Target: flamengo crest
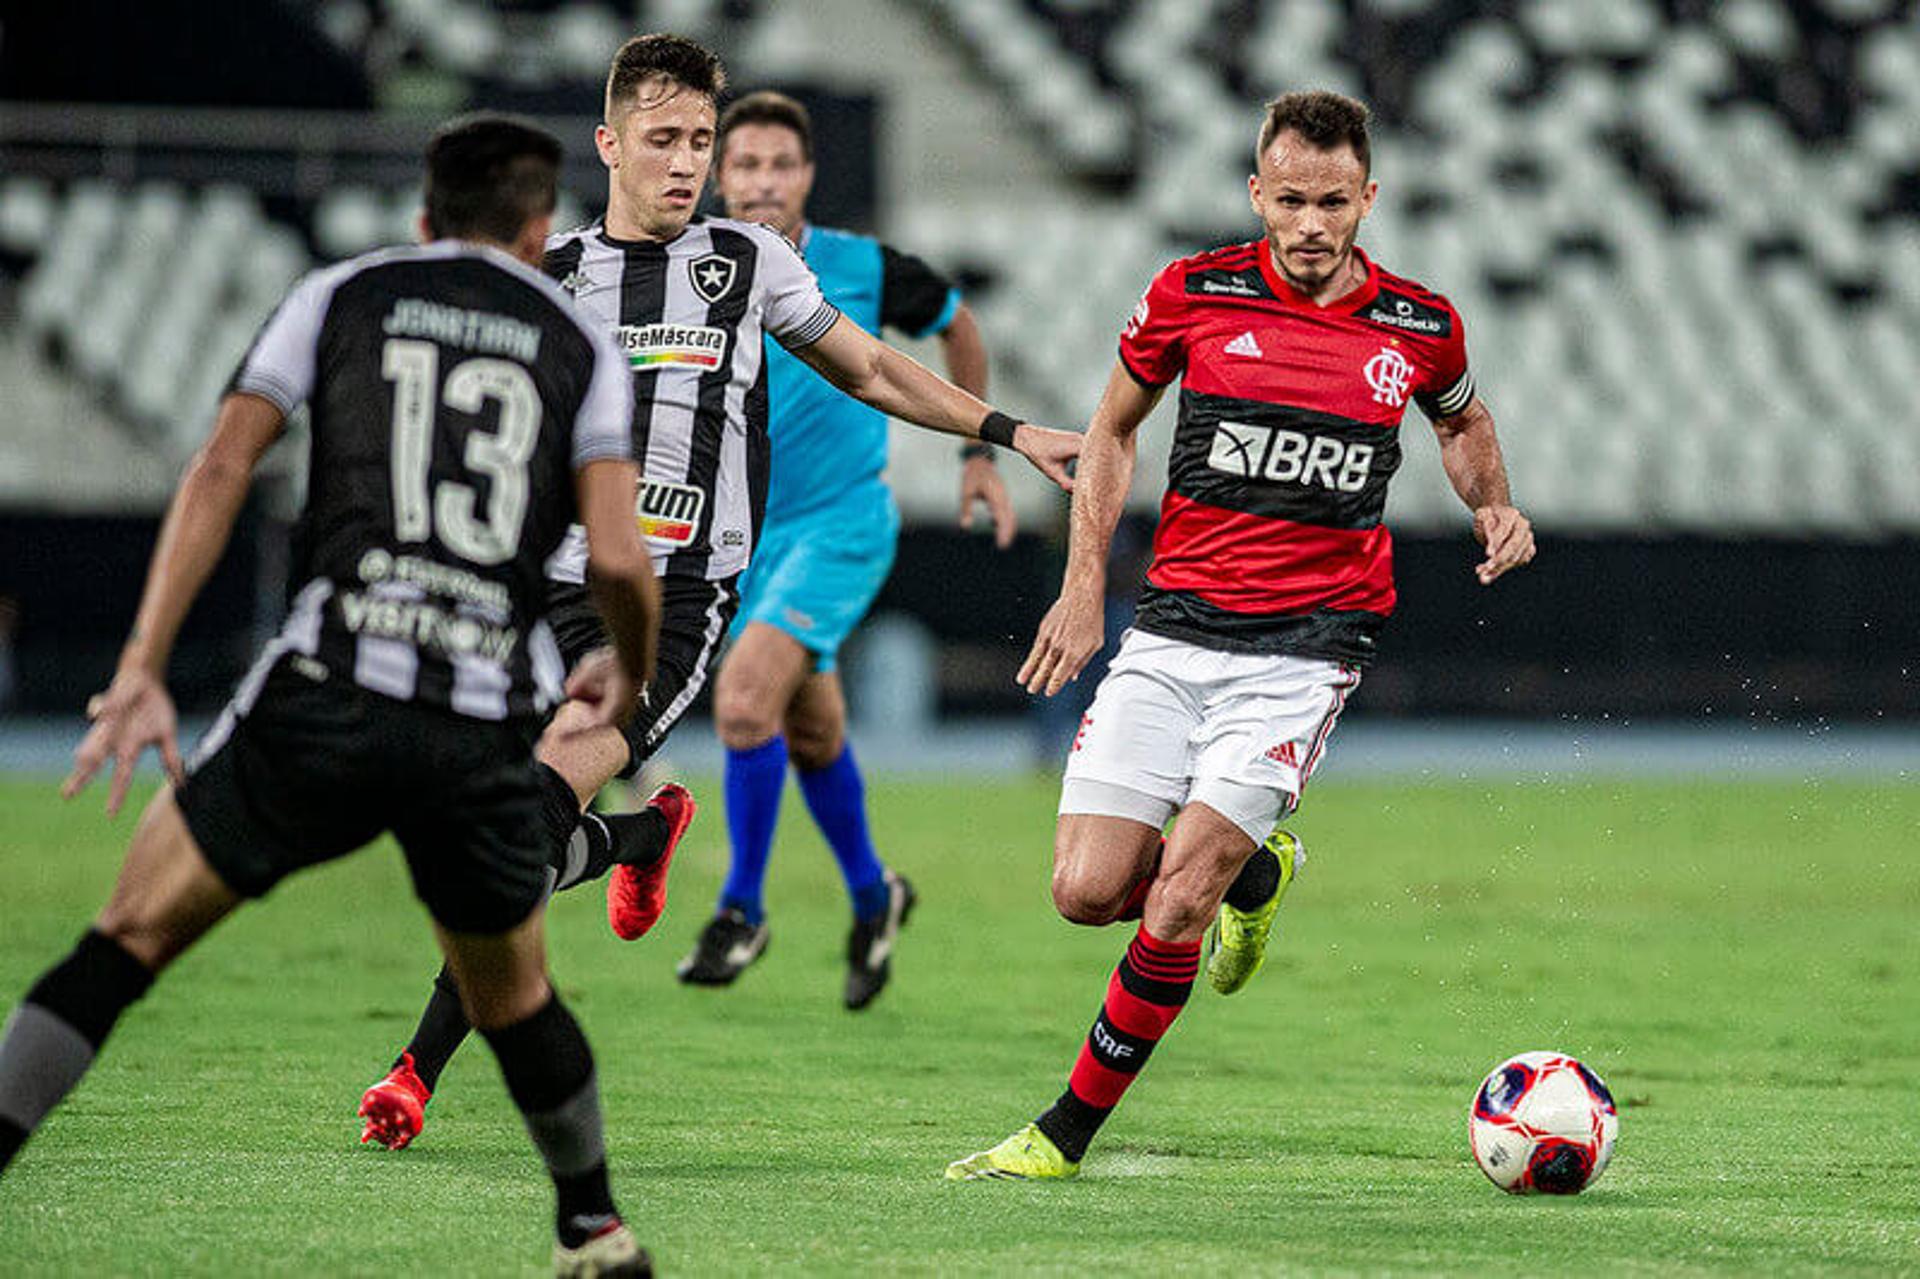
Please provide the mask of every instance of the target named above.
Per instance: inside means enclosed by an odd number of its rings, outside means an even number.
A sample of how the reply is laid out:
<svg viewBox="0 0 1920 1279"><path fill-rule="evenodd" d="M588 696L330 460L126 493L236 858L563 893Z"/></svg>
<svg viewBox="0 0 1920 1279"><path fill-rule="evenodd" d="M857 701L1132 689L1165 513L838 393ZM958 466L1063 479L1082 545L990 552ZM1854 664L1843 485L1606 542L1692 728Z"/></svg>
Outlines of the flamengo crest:
<svg viewBox="0 0 1920 1279"><path fill-rule="evenodd" d="M1401 352L1389 346L1384 347L1367 361L1363 368L1363 373L1373 391L1373 397L1376 402L1395 408L1404 407L1414 372L1412 364Z"/></svg>
<svg viewBox="0 0 1920 1279"><path fill-rule="evenodd" d="M719 253L709 253L691 261L689 265L690 280L696 293L709 304L716 303L730 291L737 273L737 262Z"/></svg>

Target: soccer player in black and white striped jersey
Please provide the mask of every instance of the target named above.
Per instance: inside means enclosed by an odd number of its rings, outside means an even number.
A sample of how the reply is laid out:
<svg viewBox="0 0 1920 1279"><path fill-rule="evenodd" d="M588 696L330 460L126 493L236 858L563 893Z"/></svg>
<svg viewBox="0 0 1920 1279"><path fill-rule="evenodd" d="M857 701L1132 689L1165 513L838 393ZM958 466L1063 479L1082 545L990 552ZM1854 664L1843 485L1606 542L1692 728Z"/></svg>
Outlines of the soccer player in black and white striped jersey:
<svg viewBox="0 0 1920 1279"><path fill-rule="evenodd" d="M631 713L635 689L650 676L659 605L647 554L627 514L637 472L627 447L632 393L620 354L534 266L550 225L562 149L551 135L511 120L481 117L448 127L428 147L424 246L373 253L306 276L274 314L247 355L168 511L134 625L110 687L88 705L93 727L77 751L69 797L112 759L110 814L119 808L143 750L157 747L173 781L146 808L110 900L69 956L43 975L13 1012L0 1045L0 1170L89 1068L116 1020L170 964L235 908L298 870L346 855L391 830L406 855L414 884L557 1189L555 1269L562 1275L650 1275L650 1263L617 1216L609 1187L593 1058L586 1039L545 976L541 794L532 748L564 673L544 621L543 567L576 517L588 526L595 592L618 656L595 654L565 685L582 723L608 725ZM311 479L294 546L295 606L187 767L178 758L174 710L163 681L172 644L195 596L219 558L260 459L300 403L311 407Z"/></svg>
<svg viewBox="0 0 1920 1279"><path fill-rule="evenodd" d="M663 614L656 673L626 729L580 729L573 706L562 707L540 749L556 889L608 874L608 921L628 940L650 929L664 905L667 865L693 811L693 798L677 786L664 787L639 814L605 817L581 811L610 779L637 771L699 693L738 603L735 582L752 554L765 503L769 451L763 334L773 337L846 393L899 419L945 433L1010 446L1065 489L1081 437L1014 420L865 332L826 301L798 251L783 236L759 224L695 215L711 164L725 70L711 51L678 36L652 35L630 39L613 57L596 145L609 174L608 206L601 221L551 240L545 266L593 322L611 332L630 363L635 388L634 447L643 472L637 510L663 589ZM467 1031L456 987L443 969L408 1048L362 1099L363 1139L400 1149L421 1130L425 1103ZM555 582L549 619L569 663L605 642L583 594L578 552L565 547L549 567Z"/></svg>

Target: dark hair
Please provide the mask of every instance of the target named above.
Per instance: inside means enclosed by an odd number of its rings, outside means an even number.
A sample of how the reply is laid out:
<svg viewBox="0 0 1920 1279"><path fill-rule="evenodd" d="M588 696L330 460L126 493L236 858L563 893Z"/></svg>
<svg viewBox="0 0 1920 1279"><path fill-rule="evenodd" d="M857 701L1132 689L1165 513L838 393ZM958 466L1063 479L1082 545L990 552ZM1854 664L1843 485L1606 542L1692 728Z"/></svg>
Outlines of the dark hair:
<svg viewBox="0 0 1920 1279"><path fill-rule="evenodd" d="M1256 167L1276 137L1287 130L1297 133L1310 145L1320 150L1332 150L1344 145L1350 146L1365 172L1370 173L1369 110L1365 104L1351 97L1330 91L1319 90L1287 93L1268 102L1255 154Z"/></svg>
<svg viewBox="0 0 1920 1279"><path fill-rule="evenodd" d="M476 236L504 244L515 242L530 219L554 212L562 148L555 136L527 122L503 115L477 114L451 121L436 132L426 147L425 214L429 232L436 238Z"/></svg>
<svg viewBox="0 0 1920 1279"><path fill-rule="evenodd" d="M636 95L648 81L659 78L717 101L726 88L726 74L719 56L692 40L669 34L649 34L630 38L614 54L607 80L604 107L606 123L612 125L617 105Z"/></svg>
<svg viewBox="0 0 1920 1279"><path fill-rule="evenodd" d="M715 151L723 157L728 136L734 128L746 125L770 125L787 128L798 136L804 157L809 163L813 158L810 116L804 105L793 98L775 91L763 90L746 95L730 105L719 121Z"/></svg>

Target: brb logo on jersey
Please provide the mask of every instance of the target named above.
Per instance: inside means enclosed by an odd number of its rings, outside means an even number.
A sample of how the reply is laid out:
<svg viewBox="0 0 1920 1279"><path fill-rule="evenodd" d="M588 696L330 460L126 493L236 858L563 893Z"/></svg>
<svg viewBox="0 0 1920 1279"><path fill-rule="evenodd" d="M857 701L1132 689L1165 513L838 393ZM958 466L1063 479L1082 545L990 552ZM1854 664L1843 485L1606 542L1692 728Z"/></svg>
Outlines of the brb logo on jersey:
<svg viewBox="0 0 1920 1279"><path fill-rule="evenodd" d="M1231 475L1274 482L1314 485L1345 493L1361 492L1368 481L1376 447L1261 425L1222 421L1217 427L1208 462L1209 468Z"/></svg>
<svg viewBox="0 0 1920 1279"><path fill-rule="evenodd" d="M1385 346L1363 365L1363 373L1373 392L1375 402L1396 408L1404 407L1414 374L1413 365L1401 352L1391 346Z"/></svg>
<svg viewBox="0 0 1920 1279"><path fill-rule="evenodd" d="M665 481L643 480L636 505L636 518L642 535L654 542L677 547L686 546L694 540L705 501L705 493L697 487Z"/></svg>

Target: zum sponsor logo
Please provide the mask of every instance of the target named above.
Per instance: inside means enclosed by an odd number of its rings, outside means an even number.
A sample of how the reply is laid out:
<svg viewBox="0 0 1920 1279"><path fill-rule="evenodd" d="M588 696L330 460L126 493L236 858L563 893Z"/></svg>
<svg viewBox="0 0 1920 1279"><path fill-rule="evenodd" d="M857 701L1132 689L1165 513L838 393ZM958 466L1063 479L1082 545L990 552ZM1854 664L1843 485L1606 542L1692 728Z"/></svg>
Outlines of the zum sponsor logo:
<svg viewBox="0 0 1920 1279"><path fill-rule="evenodd" d="M642 535L652 541L678 547L689 545L694 540L705 503L705 492L693 486L666 481L643 479L636 503L636 518Z"/></svg>

